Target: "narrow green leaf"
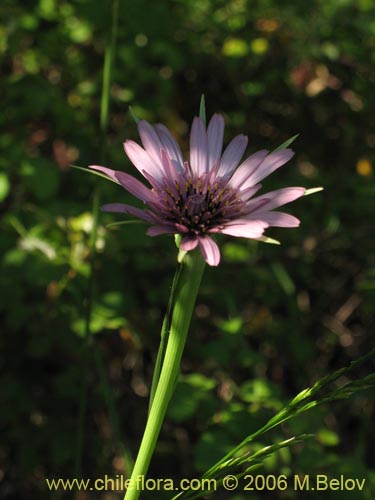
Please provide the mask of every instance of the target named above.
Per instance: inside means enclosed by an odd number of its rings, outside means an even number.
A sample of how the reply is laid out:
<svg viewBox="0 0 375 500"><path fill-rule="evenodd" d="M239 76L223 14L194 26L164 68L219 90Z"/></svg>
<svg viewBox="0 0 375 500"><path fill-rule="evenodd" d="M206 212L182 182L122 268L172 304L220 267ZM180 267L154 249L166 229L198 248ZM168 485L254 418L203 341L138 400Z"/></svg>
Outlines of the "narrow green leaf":
<svg viewBox="0 0 375 500"><path fill-rule="evenodd" d="M294 397L290 404L296 404L307 397L309 397L311 394L311 388L307 388L303 390Z"/></svg>
<svg viewBox="0 0 375 500"><path fill-rule="evenodd" d="M136 124L138 124L140 120L140 119L136 114L132 107L130 106L129 105L129 110L132 117Z"/></svg>
<svg viewBox="0 0 375 500"><path fill-rule="evenodd" d="M368 359L372 359L375 354L375 346L373 349L347 366L338 370L331 374L318 380L313 386L302 391L281 410L275 415L262 427L248 436L208 470L201 477L208 478L214 477L221 468L240 453L245 447L265 433L292 418L319 405L346 397L347 398L360 391L366 390L375 386L375 375L371 374L361 379L352 381L347 384L320 396L321 391L344 375L348 374L356 367L364 362Z"/></svg>
<svg viewBox="0 0 375 500"><path fill-rule="evenodd" d="M71 167L82 171L86 173L92 174L103 178L116 184L120 184L119 183L112 179L108 177L104 174L100 172L95 170L82 167L74 165L70 165Z"/></svg>
<svg viewBox="0 0 375 500"><path fill-rule="evenodd" d="M281 245L281 242L275 239L266 236L262 236L258 238L257 239L257 240L262 242L270 244Z"/></svg>
<svg viewBox="0 0 375 500"><path fill-rule="evenodd" d="M106 225L106 226L104 227L109 228L122 225L137 224L145 224L145 221L139 220L126 220L124 221L120 221L111 223Z"/></svg>
<svg viewBox="0 0 375 500"><path fill-rule="evenodd" d="M304 194L304 196L306 196L317 193L318 192L322 191L325 189L322 187L317 187L315 188L311 188L306 190Z"/></svg>
<svg viewBox="0 0 375 500"><path fill-rule="evenodd" d="M243 454L232 459L223 464L215 477L217 486L222 486L224 477L229 474L234 476L238 479L242 478L251 471L258 469L263 466L264 461L267 457L271 456L281 449L292 446L305 440L315 436L312 434L301 434L264 447L252 453L249 451L244 452ZM172 498L172 500L182 499L189 500L202 497L206 494L210 494L210 490L206 489L207 490L186 490L179 493ZM210 476L211 480L214 476Z"/></svg>
<svg viewBox="0 0 375 500"><path fill-rule="evenodd" d="M203 122L206 127L206 116L205 99L204 94L202 94L200 102L200 108L199 115Z"/></svg>
<svg viewBox="0 0 375 500"><path fill-rule="evenodd" d="M299 135L298 133L287 140L279 146L272 152L275 152L284 149L285 149L291 144L292 144Z"/></svg>

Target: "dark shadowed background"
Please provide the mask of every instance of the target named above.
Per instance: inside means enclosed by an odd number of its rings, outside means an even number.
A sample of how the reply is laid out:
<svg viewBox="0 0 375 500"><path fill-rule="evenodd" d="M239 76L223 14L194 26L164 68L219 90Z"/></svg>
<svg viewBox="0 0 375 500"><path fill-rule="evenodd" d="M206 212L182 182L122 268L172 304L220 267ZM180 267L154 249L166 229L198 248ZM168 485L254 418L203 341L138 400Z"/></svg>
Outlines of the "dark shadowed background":
<svg viewBox="0 0 375 500"><path fill-rule="evenodd" d="M183 361L183 377L172 402L150 470L150 477L195 477L280 409L290 398L316 380L368 352L373 345L373 315L375 292L374 215L375 108L375 21L373 0L314 0L308 3L278 0L120 0L118 36L111 89L110 123L106 139L106 166L135 173L121 146L126 137L138 141L137 128L127 109L130 104L139 117L167 125L186 151L190 124L198 109L201 92L206 95L207 113L222 112L226 120L225 142L241 132L249 136L248 154L262 148L272 149L298 132L294 159L264 182L266 191L292 185L324 186L324 192L297 201L288 210L302 220L300 229L268 231L268 235L282 241L281 247L233 238L221 238L222 261L219 268L206 269ZM136 454L147 414L148 395L163 317L174 272L177 251L171 237L147 238L144 224L106 227L122 217L112 214L100 215L92 292L91 341L86 349L85 318L88 303L89 249L94 191L99 188L102 202L134 202L133 197L114 184L69 167L101 163L99 121L103 57L111 26L111 2L54 0L3 0L0 7L1 98L0 127L0 350L0 499L70 499L73 492L48 492L44 478L102 477L128 473L126 456ZM374 482L374 391L309 412L275 431L256 446L302 432L316 435L301 445L279 451L267 460L261 472L271 474L332 474L368 478L365 492L320 491L320 499L372 499ZM76 499L118 500L121 493L79 492ZM260 492L250 497L237 493L223 498L287 498L284 492ZM374 370L371 359L355 370L352 377L360 377ZM78 437L80 403L85 400L84 434ZM143 498L169 498L167 494L151 492ZM316 499L317 492L303 492L306 499ZM300 499L298 492L288 491L289 499Z"/></svg>

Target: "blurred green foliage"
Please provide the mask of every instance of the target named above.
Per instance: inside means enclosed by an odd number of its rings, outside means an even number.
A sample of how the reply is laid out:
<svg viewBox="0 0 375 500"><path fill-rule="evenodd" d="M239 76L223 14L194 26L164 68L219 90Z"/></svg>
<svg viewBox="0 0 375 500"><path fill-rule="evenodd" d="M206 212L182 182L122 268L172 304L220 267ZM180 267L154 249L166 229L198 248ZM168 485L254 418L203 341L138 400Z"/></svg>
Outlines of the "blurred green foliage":
<svg viewBox="0 0 375 500"><path fill-rule="evenodd" d="M375 22L372 0L314 0L308 3L270 0L129 0L120 2L120 21L111 95L110 125L106 149L108 166L134 172L121 147L125 138L137 139L136 126L127 109L130 104L139 117L165 123L187 150L189 125L197 109L201 93L205 92L208 115L220 110L227 118L226 140L238 133L249 134L249 153L262 148L271 149L298 131L295 159L265 182L267 190L290 185L324 186L326 191L299 201L291 210L303 221L299 230L274 230L269 235L284 242L281 247L230 238L220 239L223 257L220 268L206 270L182 367L184 375L172 402L150 473L154 477L196 477L229 449L260 426L294 395L313 381L367 352L373 344L373 308L375 293L374 215L375 107ZM86 165L99 163L99 114L103 56L110 29L110 1L2 0L0 8L1 97L0 132L0 326L1 330L0 499L37 498L72 498L72 494L47 492L44 477L75 477L78 411L83 383L88 388L82 476L127 474L105 394L103 375L91 354L85 370L84 314L87 306L88 248L93 219L91 212L93 188L99 183L103 201L132 201L132 197L115 185L71 169L70 164ZM104 363L106 377L113 390L124 442L135 454L147 415L147 399L159 338L159 330L168 298L177 253L171 237L147 238L144 225L106 226L117 216L102 214L98 233L92 321L93 343ZM301 432L316 433L316 438L277 453L267 459L264 471L287 473L329 473L368 478L364 495L352 491L349 498L374 498L374 393L367 392L349 400L323 407L290 422L272 436L276 441ZM91 493L78 498L118 499L122 495ZM320 499L347 498L343 492L320 492ZM355 372L357 378L374 370L372 361ZM274 491L271 498L286 498Z"/></svg>

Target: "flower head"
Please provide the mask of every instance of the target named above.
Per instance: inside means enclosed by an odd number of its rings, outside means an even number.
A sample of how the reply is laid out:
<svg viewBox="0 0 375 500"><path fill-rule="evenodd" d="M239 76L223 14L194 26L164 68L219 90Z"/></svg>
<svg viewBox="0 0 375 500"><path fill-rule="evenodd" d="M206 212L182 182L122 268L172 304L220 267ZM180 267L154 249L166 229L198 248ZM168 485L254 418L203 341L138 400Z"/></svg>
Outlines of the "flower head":
<svg viewBox="0 0 375 500"><path fill-rule="evenodd" d="M151 224L146 234L153 236L168 233L182 235L180 249L189 251L199 247L206 262L211 266L219 265L220 251L212 236L216 233L255 239L260 239L268 226L297 227L300 221L294 216L273 210L300 197L306 192L303 187L292 187L276 190L260 196L253 197L261 187L260 181L291 159L294 153L291 149L283 149L269 153L266 149L256 152L240 163L247 145L247 136L237 135L223 151L224 118L219 114L214 114L206 128L201 118L196 117L193 122L190 137L190 161L184 161L178 144L166 127L160 124L153 126L143 120L137 124L143 147L128 139L124 144L125 152L134 165L148 182L147 186L129 174L99 166L89 167L103 173L142 201L148 207L144 210L122 203L107 204L101 208L106 211L128 213Z"/></svg>

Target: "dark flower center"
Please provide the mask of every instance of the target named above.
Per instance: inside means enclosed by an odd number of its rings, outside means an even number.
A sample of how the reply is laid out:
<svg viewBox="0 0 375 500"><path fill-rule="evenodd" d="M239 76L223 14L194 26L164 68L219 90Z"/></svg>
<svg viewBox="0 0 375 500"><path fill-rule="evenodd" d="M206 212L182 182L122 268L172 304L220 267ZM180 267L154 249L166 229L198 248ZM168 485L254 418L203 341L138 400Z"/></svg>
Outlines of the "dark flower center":
<svg viewBox="0 0 375 500"><path fill-rule="evenodd" d="M163 205L163 214L168 221L182 225L191 233L195 235L201 234L218 227L242 214L245 208L245 204L238 194L238 190L229 186L227 180L220 178L216 178L209 173L198 176L186 175L186 173L181 175L180 179L172 183L171 179L164 178L164 189L158 193Z"/></svg>
<svg viewBox="0 0 375 500"><path fill-rule="evenodd" d="M207 203L206 196L201 194L194 194L189 196L186 200L185 207L186 211L190 216L194 216L202 213L206 207Z"/></svg>

